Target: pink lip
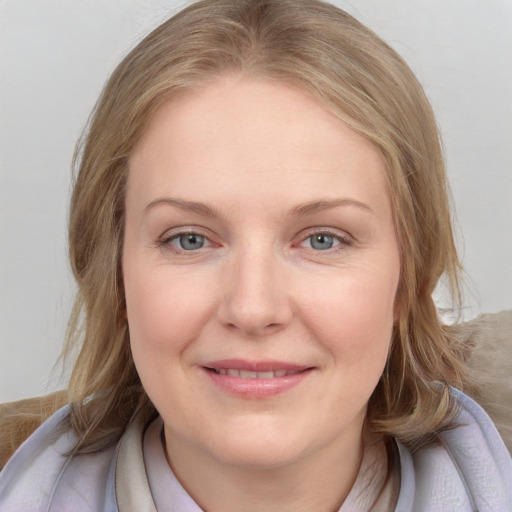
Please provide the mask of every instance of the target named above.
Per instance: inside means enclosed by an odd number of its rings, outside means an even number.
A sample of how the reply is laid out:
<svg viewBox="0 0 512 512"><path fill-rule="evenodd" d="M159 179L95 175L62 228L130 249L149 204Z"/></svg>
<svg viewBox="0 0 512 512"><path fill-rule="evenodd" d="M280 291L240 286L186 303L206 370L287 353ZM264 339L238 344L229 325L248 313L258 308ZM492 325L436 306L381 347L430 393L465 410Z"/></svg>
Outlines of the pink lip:
<svg viewBox="0 0 512 512"><path fill-rule="evenodd" d="M206 363L202 366L216 370L225 369L232 369L250 371L261 372L285 370L286 371L297 371L306 370L309 366L300 365L286 362L270 360L264 361L249 361L237 359L228 359L224 360L220 360Z"/></svg>
<svg viewBox="0 0 512 512"><path fill-rule="evenodd" d="M241 398L250 399L260 399L271 398L287 391L301 383L313 371L312 367L279 361L248 361L236 359L228 359L209 362L201 366L202 371L217 387L231 395ZM242 371L263 372L293 371L293 374L268 378L243 378L238 376L216 373L220 371L229 369Z"/></svg>

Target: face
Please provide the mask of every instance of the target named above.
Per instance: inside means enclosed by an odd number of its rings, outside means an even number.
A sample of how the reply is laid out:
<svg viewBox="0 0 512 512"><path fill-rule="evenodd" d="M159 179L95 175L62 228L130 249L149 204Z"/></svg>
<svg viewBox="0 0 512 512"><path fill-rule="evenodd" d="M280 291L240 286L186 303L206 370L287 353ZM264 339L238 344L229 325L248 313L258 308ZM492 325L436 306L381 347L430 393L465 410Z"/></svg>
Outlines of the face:
<svg viewBox="0 0 512 512"><path fill-rule="evenodd" d="M131 156L126 201L126 226L123 257L124 284L132 353L144 388L164 420L167 448L171 459L215 462L236 466L277 467L314 459L327 451L340 455L359 446L367 404L385 366L394 318L394 302L399 276L399 255L385 180L385 167L377 149L317 103L288 85L231 76L220 79L205 88L171 100L160 108Z"/></svg>

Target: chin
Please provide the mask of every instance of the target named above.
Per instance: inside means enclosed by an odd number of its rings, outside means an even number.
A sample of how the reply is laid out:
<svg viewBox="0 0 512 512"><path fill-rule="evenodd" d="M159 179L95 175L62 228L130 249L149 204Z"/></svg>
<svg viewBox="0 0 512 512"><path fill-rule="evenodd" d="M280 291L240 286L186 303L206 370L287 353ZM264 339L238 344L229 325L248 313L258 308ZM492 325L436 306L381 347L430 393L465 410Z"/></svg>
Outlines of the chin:
<svg viewBox="0 0 512 512"><path fill-rule="evenodd" d="M223 428L221 432L217 432L217 440L209 439L216 444L210 446L210 452L225 464L240 467L259 469L270 469L283 467L292 464L307 455L310 451L314 451L314 440L304 432L296 428L291 428L289 424L281 425L273 419L272 423L257 421L251 422L245 421L231 428ZM293 431L293 436L289 434Z"/></svg>

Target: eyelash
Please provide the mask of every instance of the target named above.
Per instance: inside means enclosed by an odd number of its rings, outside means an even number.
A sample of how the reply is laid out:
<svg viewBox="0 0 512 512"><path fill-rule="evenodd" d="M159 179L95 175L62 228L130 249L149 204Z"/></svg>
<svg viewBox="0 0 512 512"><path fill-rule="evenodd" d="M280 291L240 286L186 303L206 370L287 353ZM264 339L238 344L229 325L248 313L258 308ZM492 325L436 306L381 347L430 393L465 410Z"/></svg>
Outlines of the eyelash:
<svg viewBox="0 0 512 512"><path fill-rule="evenodd" d="M310 247L314 252L330 254L339 252L345 250L353 244L352 239L348 236L344 235L329 229L320 228L311 231L305 236L301 237L299 243L293 245L307 249L301 245L315 236L319 236L323 235L331 237L339 243L333 247L322 250L316 250L312 247ZM184 236L191 235L199 236L209 243L208 248L215 245L208 236L207 234L196 229L188 229L179 231L163 237L157 241L157 245L177 254L193 254L198 252L202 248L188 250L175 247L170 243Z"/></svg>
<svg viewBox="0 0 512 512"><path fill-rule="evenodd" d="M188 229L173 233L170 235L165 235L157 241L157 245L177 254L193 254L199 250L192 250L180 249L172 245L172 242L184 236L191 235L198 236L202 238L210 244L209 246L213 244L208 236L204 233L199 230L195 229Z"/></svg>
<svg viewBox="0 0 512 512"><path fill-rule="evenodd" d="M345 250L353 244L353 240L349 236L341 234L332 230L322 228L318 229L315 229L309 232L305 237L301 238L301 241L299 242L299 246L308 240L312 239L315 236L325 235L331 237L339 243L339 244L333 247L327 249L321 250L314 250L314 252L321 253L325 253L330 254L339 252Z"/></svg>

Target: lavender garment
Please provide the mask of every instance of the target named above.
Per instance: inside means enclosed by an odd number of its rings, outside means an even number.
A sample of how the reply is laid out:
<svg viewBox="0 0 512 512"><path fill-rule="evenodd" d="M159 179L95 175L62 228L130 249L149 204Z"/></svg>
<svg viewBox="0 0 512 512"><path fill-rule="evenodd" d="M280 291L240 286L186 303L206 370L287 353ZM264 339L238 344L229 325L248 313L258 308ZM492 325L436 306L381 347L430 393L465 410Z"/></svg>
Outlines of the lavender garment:
<svg viewBox="0 0 512 512"><path fill-rule="evenodd" d="M201 510L181 486L164 460L163 450L155 443L144 443L142 425L133 424L116 446L97 454L80 456L69 459L62 455L71 448L75 440L72 433L57 434L57 425L68 412L68 407L59 411L40 427L19 449L0 474L0 511L5 512L133 512L200 512ZM494 426L485 413L477 404L457 390L452 391L462 407L457 419L458 428L442 434L440 446L426 448L413 455L403 446L399 445L401 478L399 495L395 510L399 512L471 512L512 512L512 460ZM144 459L150 468L146 473Z"/></svg>

